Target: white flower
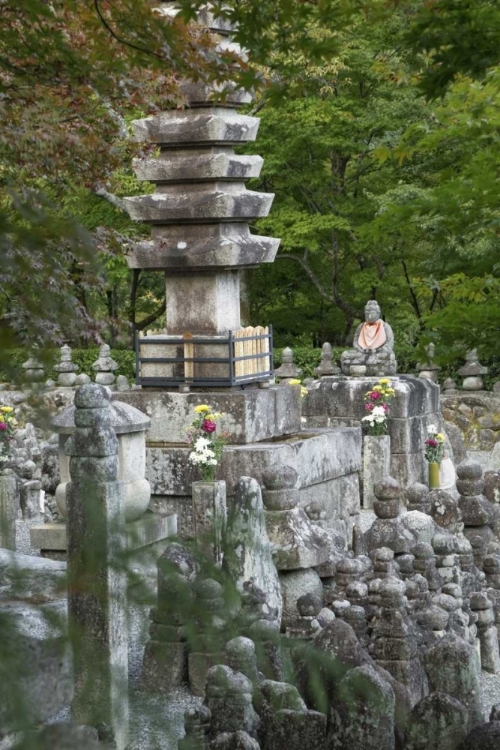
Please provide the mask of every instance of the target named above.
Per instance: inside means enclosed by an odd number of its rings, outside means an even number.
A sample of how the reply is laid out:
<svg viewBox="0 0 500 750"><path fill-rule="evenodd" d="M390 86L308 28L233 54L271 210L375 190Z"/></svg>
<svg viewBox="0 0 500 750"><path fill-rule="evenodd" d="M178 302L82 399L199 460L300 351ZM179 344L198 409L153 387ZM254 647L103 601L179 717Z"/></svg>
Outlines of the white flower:
<svg viewBox="0 0 500 750"><path fill-rule="evenodd" d="M208 439L203 437L199 437L195 442L194 446L197 451L202 451L210 445L210 441Z"/></svg>
<svg viewBox="0 0 500 750"><path fill-rule="evenodd" d="M430 434L435 434L437 431L437 429L435 425L429 425L427 428L427 432L430 436Z"/></svg>
<svg viewBox="0 0 500 750"><path fill-rule="evenodd" d="M217 461L215 458L211 458L207 461L208 465L215 466L216 466L218 462Z"/></svg>
<svg viewBox="0 0 500 750"><path fill-rule="evenodd" d="M380 406L375 406L371 413L374 417L379 417L381 416L385 418L386 414L385 415L385 410Z"/></svg>

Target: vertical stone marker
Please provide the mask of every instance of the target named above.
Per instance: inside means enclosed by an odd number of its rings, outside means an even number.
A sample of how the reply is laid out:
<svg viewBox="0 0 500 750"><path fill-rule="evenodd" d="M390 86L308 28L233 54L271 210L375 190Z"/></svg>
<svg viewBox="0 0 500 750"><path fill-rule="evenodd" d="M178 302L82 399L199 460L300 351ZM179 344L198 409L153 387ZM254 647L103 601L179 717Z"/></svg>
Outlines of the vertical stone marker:
<svg viewBox="0 0 500 750"><path fill-rule="evenodd" d="M13 470L6 468L2 470L0 467L0 548L16 550L16 532L15 523L17 516L18 507L16 478Z"/></svg>
<svg viewBox="0 0 500 750"><path fill-rule="evenodd" d="M118 440L111 426L110 397L108 390L97 384L85 384L75 394L75 431L66 444L66 451L70 457L70 482L67 487L68 589L69 632L74 654L75 692L72 707L73 720L80 724L98 727L103 739L112 743L117 750L125 749L128 741L128 640L126 610L126 588L127 580L123 554L125 539L125 496L122 482L118 482Z"/></svg>

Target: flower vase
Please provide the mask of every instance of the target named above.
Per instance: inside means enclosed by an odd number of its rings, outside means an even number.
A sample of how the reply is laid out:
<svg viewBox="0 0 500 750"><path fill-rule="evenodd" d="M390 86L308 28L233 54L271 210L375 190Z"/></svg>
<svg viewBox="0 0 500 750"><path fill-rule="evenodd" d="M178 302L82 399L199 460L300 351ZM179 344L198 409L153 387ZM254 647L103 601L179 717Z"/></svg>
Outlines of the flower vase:
<svg viewBox="0 0 500 750"><path fill-rule="evenodd" d="M440 489L440 464L437 462L429 462L428 468L429 489Z"/></svg>
<svg viewBox="0 0 500 750"><path fill-rule="evenodd" d="M226 482L220 481L198 481L192 483L192 512L194 531L196 542L199 550L218 566L222 563L222 544L227 515L226 494Z"/></svg>
<svg viewBox="0 0 500 750"><path fill-rule="evenodd" d="M391 444L389 435L364 435L363 440L363 509L373 509L373 503L375 498L373 489L375 484L379 483L385 477L390 474L390 448Z"/></svg>

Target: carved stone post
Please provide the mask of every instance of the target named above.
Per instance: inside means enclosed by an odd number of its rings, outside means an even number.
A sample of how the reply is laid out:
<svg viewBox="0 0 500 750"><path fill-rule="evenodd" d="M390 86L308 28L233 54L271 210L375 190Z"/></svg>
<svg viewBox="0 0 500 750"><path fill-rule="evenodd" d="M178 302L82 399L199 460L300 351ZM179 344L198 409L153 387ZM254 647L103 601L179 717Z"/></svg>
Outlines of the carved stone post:
<svg viewBox="0 0 500 750"><path fill-rule="evenodd" d="M98 727L103 739L113 743L117 750L124 750L128 741L128 641L126 607L127 578L122 551L125 543L125 496L122 482L118 482L118 440L111 426L109 391L96 384L82 385L75 395L75 431L66 444L66 451L70 456L70 482L67 487L68 596L69 632L74 654L75 692L72 707L73 718L77 723Z"/></svg>

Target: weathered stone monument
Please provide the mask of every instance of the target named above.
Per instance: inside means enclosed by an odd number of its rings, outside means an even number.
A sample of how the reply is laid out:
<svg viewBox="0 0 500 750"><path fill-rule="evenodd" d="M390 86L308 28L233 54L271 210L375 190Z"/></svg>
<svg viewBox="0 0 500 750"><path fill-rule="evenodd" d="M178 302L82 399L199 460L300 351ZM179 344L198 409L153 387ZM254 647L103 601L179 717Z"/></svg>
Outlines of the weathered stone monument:
<svg viewBox="0 0 500 750"><path fill-rule="evenodd" d="M238 113L238 107L252 99L246 92L232 88L227 96L205 84L185 80L182 84L188 106L184 110L162 112L133 123L137 138L160 149L158 155L134 162L137 176L154 184L155 193L124 199L130 217L151 226L152 239L138 243L129 253L129 267L163 271L166 278L166 332L136 338L137 389L116 396L149 416L147 475L152 487L152 506L162 513L177 512L181 537L191 538L195 532L190 503L192 482L199 477L188 461L189 450L185 445L187 430L194 418L194 407L204 403L225 414L221 427L230 433L217 479L226 480L228 498L233 496L240 476L252 476L260 483L263 470L276 463L292 466L299 474L300 505L308 505L313 494L329 507L330 522L343 521L334 506L333 493L342 483L355 498L353 513L359 512L360 431L301 431L301 388L273 385L272 332L267 326L242 328L240 314L240 271L274 261L280 240L250 234L248 223L269 213L273 195L246 190L244 181L259 174L263 159L234 153L234 148L256 139L259 119ZM223 18L215 16L207 5L198 15L198 22L209 28L219 45L228 45L231 29ZM175 15L174 3L162 3L162 12Z"/></svg>
<svg viewBox="0 0 500 750"><path fill-rule="evenodd" d="M128 673L127 576L124 554L125 544L125 496L123 484L118 481L118 440L111 426L108 391L97 385L85 385L75 395L76 427L65 448L70 458L71 481L67 488L68 538L68 590L69 632L74 654L75 686L72 713L76 722L100 728L119 750L123 750L128 742Z"/></svg>

